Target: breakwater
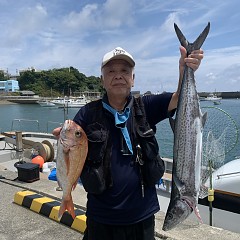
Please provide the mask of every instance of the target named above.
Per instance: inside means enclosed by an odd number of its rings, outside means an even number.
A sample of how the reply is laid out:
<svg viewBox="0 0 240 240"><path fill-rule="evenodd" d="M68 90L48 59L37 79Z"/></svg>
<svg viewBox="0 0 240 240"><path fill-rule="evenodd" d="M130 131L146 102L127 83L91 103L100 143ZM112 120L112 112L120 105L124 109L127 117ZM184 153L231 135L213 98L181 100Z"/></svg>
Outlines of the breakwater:
<svg viewBox="0 0 240 240"><path fill-rule="evenodd" d="M240 91L236 91L238 92L214 92L215 95L219 97L222 97L224 99L229 99L240 98ZM198 93L200 97L205 97L209 96L210 93L213 93L211 92L200 92Z"/></svg>

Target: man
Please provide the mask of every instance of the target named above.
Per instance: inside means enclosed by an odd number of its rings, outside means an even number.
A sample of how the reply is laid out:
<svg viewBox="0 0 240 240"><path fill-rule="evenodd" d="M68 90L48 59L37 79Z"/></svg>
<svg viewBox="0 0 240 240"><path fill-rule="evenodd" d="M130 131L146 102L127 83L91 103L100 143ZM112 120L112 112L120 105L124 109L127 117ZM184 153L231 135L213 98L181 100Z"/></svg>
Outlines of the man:
<svg viewBox="0 0 240 240"><path fill-rule="evenodd" d="M137 162L138 156L137 148L139 140L135 133L137 123L134 122L134 111L135 101L131 94L131 88L133 87L135 80L134 70L135 62L133 58L128 52L118 47L104 55L101 67L101 80L106 93L103 99L87 104L79 110L74 119L75 122L82 126L88 136L89 144L89 149L88 156L81 177L82 182L85 189L88 193L87 210L86 214L87 218L87 226L83 240L154 240L154 214L160 210L155 187L146 183L148 179L142 177L141 168ZM144 105L144 114L151 129L156 130L156 124L175 112L177 105L185 63L194 70L197 70L203 57L203 50L193 51L187 58L185 48L180 47L181 56L179 62L179 82L177 91L174 93L166 93L158 95L145 96L141 98Z"/></svg>

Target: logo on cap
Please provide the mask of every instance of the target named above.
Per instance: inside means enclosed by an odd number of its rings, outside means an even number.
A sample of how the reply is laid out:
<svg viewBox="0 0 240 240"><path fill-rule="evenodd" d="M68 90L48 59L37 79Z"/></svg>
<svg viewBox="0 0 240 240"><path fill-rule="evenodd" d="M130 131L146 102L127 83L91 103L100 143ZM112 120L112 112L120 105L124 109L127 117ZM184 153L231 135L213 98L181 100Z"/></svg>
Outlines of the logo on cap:
<svg viewBox="0 0 240 240"><path fill-rule="evenodd" d="M117 49L117 47L113 52L113 54L114 56L122 54L125 54L125 50L121 49Z"/></svg>

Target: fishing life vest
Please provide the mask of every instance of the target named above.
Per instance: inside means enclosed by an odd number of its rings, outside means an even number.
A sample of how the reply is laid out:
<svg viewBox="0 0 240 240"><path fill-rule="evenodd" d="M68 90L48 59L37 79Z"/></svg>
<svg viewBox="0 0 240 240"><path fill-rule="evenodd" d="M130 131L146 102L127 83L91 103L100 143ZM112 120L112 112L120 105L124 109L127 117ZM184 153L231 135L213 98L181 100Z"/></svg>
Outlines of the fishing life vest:
<svg viewBox="0 0 240 240"><path fill-rule="evenodd" d="M88 104L89 108L86 114L86 118L87 126L85 130L88 138L88 155L80 178L85 190L90 193L96 194L100 194L106 189L112 186L112 180L110 168L110 163L112 147L111 138L112 140L111 132L109 128L109 124L111 113L102 107L102 100L97 100ZM150 127L147 121L144 106L142 99L133 97L133 103L131 109L132 116L131 118L132 124L130 136L132 136L133 155L136 159L136 161L139 165L140 169L140 180L143 181L144 185L153 186L162 176L165 170L163 161L159 155L159 149L157 141L155 137L155 132Z"/></svg>

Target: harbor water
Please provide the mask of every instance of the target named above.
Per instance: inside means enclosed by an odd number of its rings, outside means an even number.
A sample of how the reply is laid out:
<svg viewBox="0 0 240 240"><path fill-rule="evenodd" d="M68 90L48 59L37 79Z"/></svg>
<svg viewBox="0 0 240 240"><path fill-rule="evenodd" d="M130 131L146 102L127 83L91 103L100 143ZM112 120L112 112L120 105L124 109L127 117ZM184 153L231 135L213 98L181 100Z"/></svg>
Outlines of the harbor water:
<svg viewBox="0 0 240 240"><path fill-rule="evenodd" d="M19 130L30 131L51 132L54 128L59 126L63 123L65 119L72 119L78 111L78 108L71 108L67 109L54 107L42 107L37 104L2 104L0 107L0 131L14 131ZM217 128L220 133L227 131L226 144L231 143L225 156L225 162L231 161L237 157L240 157L240 145L236 131L240 128L240 99L222 99L220 105L214 105L213 102L205 101L201 101L202 112L209 112L208 114L207 123L212 125L215 133ZM160 148L160 153L162 157L172 158L173 154L173 132L167 119L157 125L157 131L156 135ZM208 129L204 128L204 134L208 133Z"/></svg>

